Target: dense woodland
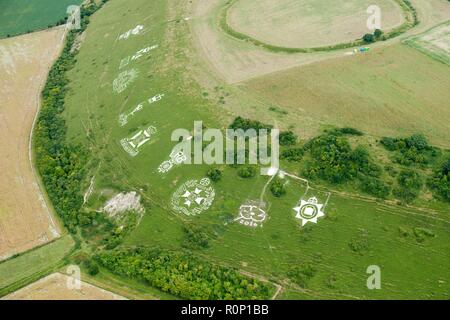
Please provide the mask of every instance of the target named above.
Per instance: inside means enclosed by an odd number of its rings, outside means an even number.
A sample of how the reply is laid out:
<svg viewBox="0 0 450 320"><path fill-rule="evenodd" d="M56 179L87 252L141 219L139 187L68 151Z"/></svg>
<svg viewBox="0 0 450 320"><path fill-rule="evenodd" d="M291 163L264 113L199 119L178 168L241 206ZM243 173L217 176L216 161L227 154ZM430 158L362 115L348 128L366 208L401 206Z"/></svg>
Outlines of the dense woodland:
<svg viewBox="0 0 450 320"><path fill-rule="evenodd" d="M215 300L244 299L268 299L270 292L268 285L258 280L246 277L233 268L219 266L184 253L156 248L151 249L145 248L138 248L125 250L116 250L102 253L96 256L96 260L104 267L119 275L143 281L161 290L186 299L211 299Z"/></svg>

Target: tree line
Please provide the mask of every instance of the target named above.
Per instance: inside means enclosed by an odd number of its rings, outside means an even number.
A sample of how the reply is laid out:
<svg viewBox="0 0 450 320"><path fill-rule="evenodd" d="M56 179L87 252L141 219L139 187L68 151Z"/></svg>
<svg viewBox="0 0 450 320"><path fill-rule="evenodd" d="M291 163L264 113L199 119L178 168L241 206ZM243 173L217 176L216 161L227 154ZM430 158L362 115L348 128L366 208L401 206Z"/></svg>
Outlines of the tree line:
<svg viewBox="0 0 450 320"><path fill-rule="evenodd" d="M76 61L75 57L78 51L72 51L76 37L84 31L89 23L89 16L101 7L92 2L81 7L80 11L81 19L81 30L72 30L68 33L62 53L50 70L45 86L42 92L42 102L34 133L33 145L35 154L36 165L51 201L56 211L69 231L74 233L81 220L80 211L83 201L80 189L84 176L84 169L87 162L87 153L82 146L67 144L66 139L67 126L62 115L64 108L64 101L68 88L67 72L72 69Z"/></svg>

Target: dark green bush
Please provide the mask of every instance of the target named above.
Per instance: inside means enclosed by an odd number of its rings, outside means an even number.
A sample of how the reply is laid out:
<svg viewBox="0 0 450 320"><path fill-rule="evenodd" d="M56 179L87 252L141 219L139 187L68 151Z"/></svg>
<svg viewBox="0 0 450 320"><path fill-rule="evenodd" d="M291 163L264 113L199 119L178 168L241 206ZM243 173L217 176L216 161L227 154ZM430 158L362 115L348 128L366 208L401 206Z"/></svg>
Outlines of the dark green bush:
<svg viewBox="0 0 450 320"><path fill-rule="evenodd" d="M449 158L436 169L435 170L433 176L429 179L428 184L432 190L435 194L437 196L447 202L450 202L450 158Z"/></svg>
<svg viewBox="0 0 450 320"><path fill-rule="evenodd" d="M394 190L394 195L408 203L413 201L416 197L417 198L423 185L423 181L419 173L413 170L402 170L399 174L397 178L398 186Z"/></svg>
<svg viewBox="0 0 450 320"><path fill-rule="evenodd" d="M284 182L280 179L277 178L271 183L270 188L271 193L276 197L280 197L286 194L286 188Z"/></svg>
<svg viewBox="0 0 450 320"><path fill-rule="evenodd" d="M189 249L196 249L207 248L209 245L209 237L207 233L201 228L194 225L184 225L182 228L184 235L182 246Z"/></svg>
<svg viewBox="0 0 450 320"><path fill-rule="evenodd" d="M282 146L286 146L295 145L297 142L297 136L291 131L284 131L279 134L279 144Z"/></svg>
<svg viewBox="0 0 450 320"><path fill-rule="evenodd" d="M207 173L207 177L209 177L212 181L216 182L220 180L222 176L222 171L220 169L214 168L212 169L210 169Z"/></svg>
<svg viewBox="0 0 450 320"><path fill-rule="evenodd" d="M281 159L285 159L292 162L297 162L302 160L304 154L304 150L301 148L293 148L289 149L282 151L280 157Z"/></svg>
<svg viewBox="0 0 450 320"><path fill-rule="evenodd" d="M254 166L241 166L238 170L238 175L242 178L250 178L255 176L256 174L256 170Z"/></svg>

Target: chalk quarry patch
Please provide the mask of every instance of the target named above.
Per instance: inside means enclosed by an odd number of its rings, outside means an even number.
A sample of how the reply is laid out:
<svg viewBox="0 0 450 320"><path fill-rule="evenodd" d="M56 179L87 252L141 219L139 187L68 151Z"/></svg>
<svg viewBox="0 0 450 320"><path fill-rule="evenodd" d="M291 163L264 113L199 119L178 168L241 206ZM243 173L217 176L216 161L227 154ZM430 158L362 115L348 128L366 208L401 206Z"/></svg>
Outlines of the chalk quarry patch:
<svg viewBox="0 0 450 320"><path fill-rule="evenodd" d="M106 202L105 206L103 207L103 211L107 213L110 217L115 218L120 216L124 213L132 211L142 216L145 210L141 203L141 196L134 191L126 193L120 193L115 196Z"/></svg>

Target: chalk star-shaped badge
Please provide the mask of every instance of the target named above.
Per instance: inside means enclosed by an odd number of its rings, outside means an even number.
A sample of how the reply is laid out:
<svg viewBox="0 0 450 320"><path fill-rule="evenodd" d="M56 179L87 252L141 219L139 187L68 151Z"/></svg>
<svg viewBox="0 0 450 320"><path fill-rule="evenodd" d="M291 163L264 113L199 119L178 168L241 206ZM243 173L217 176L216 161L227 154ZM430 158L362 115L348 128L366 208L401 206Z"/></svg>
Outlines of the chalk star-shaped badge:
<svg viewBox="0 0 450 320"><path fill-rule="evenodd" d="M316 223L318 218L321 217L325 216L324 212L321 211L323 207L323 204L318 204L317 202L317 198L313 197L314 198L311 198L307 201L301 200L300 206L293 208L297 213L295 217L302 220L302 226L309 222Z"/></svg>

